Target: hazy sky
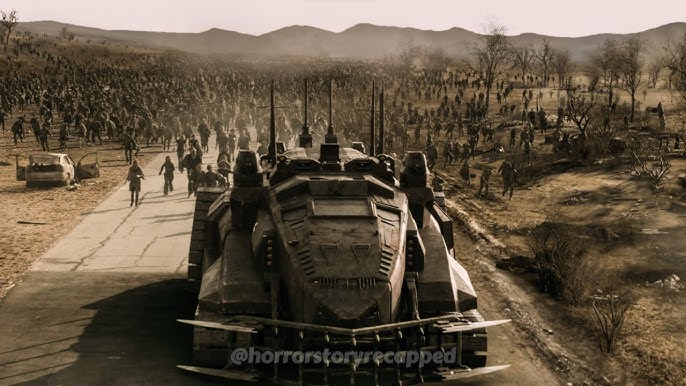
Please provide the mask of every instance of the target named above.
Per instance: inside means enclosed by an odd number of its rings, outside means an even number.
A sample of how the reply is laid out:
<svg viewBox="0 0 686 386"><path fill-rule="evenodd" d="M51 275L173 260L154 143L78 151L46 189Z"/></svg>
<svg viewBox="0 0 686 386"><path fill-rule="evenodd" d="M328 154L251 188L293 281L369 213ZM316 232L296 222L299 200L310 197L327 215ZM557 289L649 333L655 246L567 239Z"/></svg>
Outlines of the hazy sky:
<svg viewBox="0 0 686 386"><path fill-rule="evenodd" d="M166 0L6 0L0 3L0 10L17 9L20 21L51 20L106 29L121 29L176 32L200 32L214 27L257 35L294 24L309 25L337 32L359 23L368 23L437 30L444 30L456 26L483 33L483 26L492 20L506 26L510 35L528 32L558 36L581 36L605 32L620 33L637 32L675 21L686 21L686 0L654 0L648 1L612 0L471 0L467 2L456 0L271 0L198 0L188 1Z"/></svg>

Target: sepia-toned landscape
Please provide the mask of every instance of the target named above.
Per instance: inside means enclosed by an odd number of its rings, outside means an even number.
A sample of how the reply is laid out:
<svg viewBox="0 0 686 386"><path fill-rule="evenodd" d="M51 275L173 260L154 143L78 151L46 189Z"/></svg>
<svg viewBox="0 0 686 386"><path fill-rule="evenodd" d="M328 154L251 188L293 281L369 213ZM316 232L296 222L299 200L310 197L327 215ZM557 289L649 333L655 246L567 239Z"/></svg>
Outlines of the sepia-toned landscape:
<svg viewBox="0 0 686 386"><path fill-rule="evenodd" d="M137 159L156 174L167 154L178 167L176 140L188 130L200 138L203 124L211 129L204 162L218 168L222 138L232 130L262 156L269 140L270 84L274 87L276 137L289 149L296 148L303 124L308 126L315 144L324 143L328 128L334 126L341 147L358 141L371 150L370 119L383 134L381 152L394 159L398 169L408 152L423 151L432 175L427 185L445 194L447 212L454 224L455 257L469 274L485 318L513 320L489 340L489 364L510 364L511 378L486 376L469 384L686 385L686 251L686 49L686 23L674 23L627 35L605 34L575 38L544 36L533 33L510 36L505 25L491 25L479 34L459 28L437 31L359 24L339 33L306 26L291 26L258 36L217 29L196 33L112 31L47 21L23 22L19 13L16 25L1 24L7 37L0 55L0 114L6 115L0 138L0 216L6 222L0 231L0 321L11 319L15 292L30 283L44 255L117 190L128 190L125 148L130 132L140 148ZM68 186L32 187L17 179L16 161L25 166L28 155L44 152L30 118L50 127L49 151L66 153L76 162L96 150L101 175ZM76 384L67 363L47 367L15 366L32 358L10 358L15 342L0 342L0 384ZM186 192L187 176L176 171L174 204L160 205L160 214L170 205L193 205L195 197ZM162 188L145 179L141 207L162 197ZM197 380L184 375L179 378L160 378L171 384L191 384ZM22 117L24 135L16 144L12 126ZM176 351L191 350L187 330ZM192 318L195 298L182 308L186 318ZM383 89L384 117L380 118L377 104ZM304 122L304 92L308 92L308 122ZM160 339L176 348L172 333ZM102 132L100 141L88 141L93 131ZM19 326L12 327L11 336L24 335ZM509 182L505 164L516 170ZM73 119L85 122L83 135ZM329 122L329 86L333 95ZM186 278L185 270L168 278ZM103 378L90 378L82 384L93 384ZM161 381L135 379L145 385ZM179 372L173 367L153 371ZM168 136L171 148L162 147ZM119 209L129 210L128 200Z"/></svg>

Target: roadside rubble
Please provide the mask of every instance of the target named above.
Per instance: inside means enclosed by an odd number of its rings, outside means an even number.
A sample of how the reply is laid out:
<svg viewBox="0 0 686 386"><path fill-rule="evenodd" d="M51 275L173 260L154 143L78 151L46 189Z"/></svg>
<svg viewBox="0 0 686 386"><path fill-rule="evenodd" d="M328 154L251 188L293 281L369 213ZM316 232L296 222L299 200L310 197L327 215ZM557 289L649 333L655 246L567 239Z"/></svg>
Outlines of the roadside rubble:
<svg viewBox="0 0 686 386"><path fill-rule="evenodd" d="M672 274L665 279L656 281L652 283L646 282L646 286L657 288L664 288L678 292L678 291L686 289L686 285L676 274Z"/></svg>

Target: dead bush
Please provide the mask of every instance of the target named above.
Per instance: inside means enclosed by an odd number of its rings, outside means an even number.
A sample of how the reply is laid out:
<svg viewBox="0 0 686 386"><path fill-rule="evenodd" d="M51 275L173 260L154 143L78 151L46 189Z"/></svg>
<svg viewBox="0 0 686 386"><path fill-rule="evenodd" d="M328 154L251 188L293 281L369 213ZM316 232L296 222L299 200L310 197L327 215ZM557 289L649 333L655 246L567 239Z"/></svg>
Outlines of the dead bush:
<svg viewBox="0 0 686 386"><path fill-rule="evenodd" d="M648 144L637 140L632 140L628 148L631 159L630 167L631 175L637 178L645 179L651 182L654 189L658 189L661 182L667 175L670 171L671 167L670 159L664 155L662 147L657 149L646 145Z"/></svg>
<svg viewBox="0 0 686 386"><path fill-rule="evenodd" d="M544 153L533 153L527 157L524 153L517 152L517 153L508 157L517 171L517 183L525 185L533 182L551 173L550 166L554 159L550 154Z"/></svg>
<svg viewBox="0 0 686 386"><path fill-rule="evenodd" d="M585 299L592 281L592 269L586 248L581 239L573 235L561 232L553 227L545 227L535 231L529 243L529 247L538 276L540 285L543 291L557 297L561 297L567 300L573 306L581 305Z"/></svg>
<svg viewBox="0 0 686 386"><path fill-rule="evenodd" d="M618 290L616 289L607 294L593 296L591 305L592 311L593 330L598 338L599 348L604 352L612 354L620 338L625 319L628 311L635 303L635 298L632 292L628 290Z"/></svg>

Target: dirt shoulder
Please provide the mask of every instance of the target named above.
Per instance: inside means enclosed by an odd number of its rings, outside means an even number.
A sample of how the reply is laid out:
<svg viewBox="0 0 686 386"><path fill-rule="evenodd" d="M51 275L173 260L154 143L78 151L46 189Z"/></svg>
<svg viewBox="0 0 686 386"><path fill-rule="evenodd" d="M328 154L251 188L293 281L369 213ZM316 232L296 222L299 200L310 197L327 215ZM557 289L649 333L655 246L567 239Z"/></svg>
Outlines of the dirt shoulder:
<svg viewBox="0 0 686 386"><path fill-rule="evenodd" d="M15 155L20 155L20 164L30 154L42 152L32 135L15 147L8 129L5 133L0 133L0 161L6 161L10 165L0 166L0 196L3 204L0 208L0 217L5 225L0 228L0 300L2 300L10 289L20 281L33 262L50 248L55 242L68 233L81 221L83 216L92 210L124 182L128 168L122 147L119 143L107 141L101 146L85 146L81 149L75 141L70 141L66 152L76 163L83 155L98 150L101 178L83 181L76 190L68 190L64 187L27 188L25 182L16 180L15 165ZM143 165L155 157L161 150L159 144L149 148L143 148L139 154L139 160ZM59 153L57 140L51 140L51 149ZM31 114L33 111L27 110L18 115ZM41 223L39 224L23 224L18 222Z"/></svg>
<svg viewBox="0 0 686 386"><path fill-rule="evenodd" d="M523 340L537 348L565 381L575 384L629 384L633 385L686 384L686 354L681 346L686 339L686 326L683 322L686 312L684 291L673 290L654 283L675 274L681 278L686 277L686 241L681 237L686 229L686 195L676 176L686 168L686 160L677 158L672 160L672 176L657 193L630 176L625 165L614 168L592 165L542 177L531 184L519 188L511 201L501 196L502 182L495 173L491 183L492 194L486 198L476 198L476 188L465 187L462 182L447 177L446 196L455 203L450 212L475 242L474 248L490 259L477 260L466 255L463 262L471 272L476 272L476 283L492 283L485 295L500 300L500 305L522 330ZM589 236L588 247L595 271L620 275L624 281L624 286L636 294L637 302L627 315L621 341L612 356L602 353L598 348L597 338L592 327L592 310L589 306L572 307L541 292L535 274L507 272L495 268L495 259L530 255L528 245L532 230L545 221L566 224L571 232L597 231L602 235L593 241ZM486 167L497 167L500 161L477 160L472 166L478 178ZM457 176L457 166L448 166L444 171L449 176ZM595 281L593 288L601 288L604 283Z"/></svg>

